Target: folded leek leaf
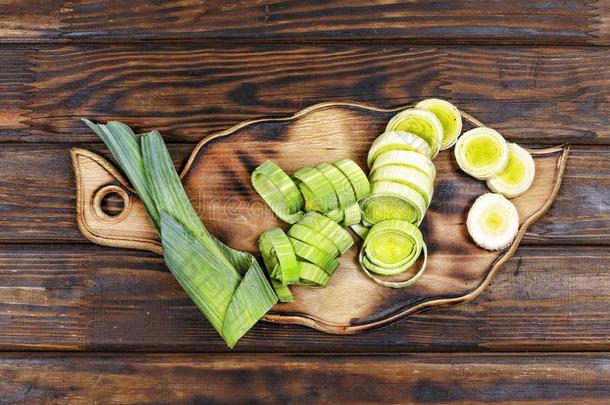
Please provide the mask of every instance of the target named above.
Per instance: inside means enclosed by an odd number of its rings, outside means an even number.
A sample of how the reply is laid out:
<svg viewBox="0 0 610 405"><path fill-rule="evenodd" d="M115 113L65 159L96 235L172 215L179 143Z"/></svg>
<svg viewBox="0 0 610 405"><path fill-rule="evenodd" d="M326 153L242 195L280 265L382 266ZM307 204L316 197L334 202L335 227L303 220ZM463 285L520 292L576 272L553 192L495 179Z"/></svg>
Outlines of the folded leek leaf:
<svg viewBox="0 0 610 405"><path fill-rule="evenodd" d="M215 238L205 227L190 203L161 136L157 130L137 136L127 125L117 122L101 125L85 120L87 124L105 143L137 191L161 237L165 261L169 269L190 297L231 349L247 331L279 300L253 255L233 249Z"/></svg>

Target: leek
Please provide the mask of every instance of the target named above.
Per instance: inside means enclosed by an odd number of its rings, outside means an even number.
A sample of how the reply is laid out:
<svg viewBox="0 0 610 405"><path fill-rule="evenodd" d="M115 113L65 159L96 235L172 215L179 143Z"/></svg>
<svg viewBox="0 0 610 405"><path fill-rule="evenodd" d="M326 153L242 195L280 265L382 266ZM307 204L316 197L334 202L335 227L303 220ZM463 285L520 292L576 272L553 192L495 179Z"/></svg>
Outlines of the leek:
<svg viewBox="0 0 610 405"><path fill-rule="evenodd" d="M443 128L441 122L434 113L421 109L411 108L402 111L395 115L387 124L386 131L402 131L411 133L416 135L423 139L429 146L431 150L430 158L436 157L442 145L443 137Z"/></svg>
<svg viewBox="0 0 610 405"><path fill-rule="evenodd" d="M427 110L435 114L441 123L443 130L443 136L441 150L445 150L450 148L456 143L457 139L461 132L462 128L462 118L460 112L453 104L441 99L431 98L432 99L421 100L415 107L415 108Z"/></svg>
<svg viewBox="0 0 610 405"><path fill-rule="evenodd" d="M486 193L477 198L469 211L467 219L467 228L469 233L476 244L485 249L494 251L503 249L509 246L517 235L519 223L519 216L515 207L510 201L500 194Z"/></svg>
<svg viewBox="0 0 610 405"><path fill-rule="evenodd" d="M359 259L362 268L366 275L380 285L393 288L403 288L411 285L419 279L425 270L427 262L427 249L420 230L411 223L400 220L386 220L378 223L371 228L367 234L360 252ZM382 278L375 275L386 276L394 276L404 272L413 266L423 251L424 253L424 261L419 270L407 280L395 281Z"/></svg>
<svg viewBox="0 0 610 405"><path fill-rule="evenodd" d="M251 181L254 188L276 215L281 219L289 223L294 223L298 221L303 214L304 202L303 196L293 181L278 165L271 161L266 161L254 170L252 174Z"/></svg>
<svg viewBox="0 0 610 405"><path fill-rule="evenodd" d="M161 136L157 130L137 136L127 125L117 122L110 122L105 125L84 121L105 143L136 190L161 238L165 262L174 276L196 305L231 349L239 340L277 301L277 297L255 258L251 254L233 249L221 242L207 231L189 201Z"/></svg>
<svg viewBox="0 0 610 405"><path fill-rule="evenodd" d="M508 162L508 147L506 142L500 133L490 128L484 127L478 127L464 133L457 141L454 151L457 162L460 168L465 172L475 178L481 180L487 180L503 170L506 166Z"/></svg>
<svg viewBox="0 0 610 405"><path fill-rule="evenodd" d="M508 145L508 162L506 168L495 175L487 181L487 185L493 192L501 194L508 198L513 198L519 196L529 189L533 182L535 175L535 165L534 160L530 154L524 149L513 142Z"/></svg>

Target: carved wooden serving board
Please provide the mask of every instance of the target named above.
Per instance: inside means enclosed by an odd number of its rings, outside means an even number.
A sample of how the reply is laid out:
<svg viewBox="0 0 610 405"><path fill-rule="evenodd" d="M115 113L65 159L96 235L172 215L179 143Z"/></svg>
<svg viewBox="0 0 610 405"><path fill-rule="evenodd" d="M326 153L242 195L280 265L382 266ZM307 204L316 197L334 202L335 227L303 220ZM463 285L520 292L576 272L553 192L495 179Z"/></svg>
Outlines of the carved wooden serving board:
<svg viewBox="0 0 610 405"><path fill-rule="evenodd" d="M476 197L488 191L485 184L461 172L455 162L452 149L441 152L435 160L437 171L434 197L421 228L429 249L429 262L425 273L415 285L402 289L392 289L376 285L361 272L357 259L360 241L340 259L340 266L326 288L294 287L295 302L277 305L264 318L270 322L300 324L331 333L352 333L384 325L425 308L468 301L478 295L489 283L495 273L514 252L528 227L543 215L552 203L559 189L569 147L560 146L546 149L530 150L536 162L536 177L530 190L513 201L519 211L521 226L514 244L502 252L490 252L477 247L468 236L465 224L468 209ZM326 103L313 106L286 119L265 119L242 123L228 130L207 137L196 146L181 173L183 183L190 198L207 228L232 247L258 254L256 247L257 238L264 230L276 226L288 229L288 225L275 218L251 186L250 175L254 168L270 158L290 173L299 168L349 157L365 168L368 148L395 112L407 107L388 110L352 103ZM119 172L99 155L80 149L72 149L77 191L77 218L80 229L87 238L101 245L148 250L161 253L158 236L148 220L142 204ZM119 215L109 216L101 208L101 200L107 193L119 193L125 205ZM475 125L483 125L464 113L465 120Z"/></svg>

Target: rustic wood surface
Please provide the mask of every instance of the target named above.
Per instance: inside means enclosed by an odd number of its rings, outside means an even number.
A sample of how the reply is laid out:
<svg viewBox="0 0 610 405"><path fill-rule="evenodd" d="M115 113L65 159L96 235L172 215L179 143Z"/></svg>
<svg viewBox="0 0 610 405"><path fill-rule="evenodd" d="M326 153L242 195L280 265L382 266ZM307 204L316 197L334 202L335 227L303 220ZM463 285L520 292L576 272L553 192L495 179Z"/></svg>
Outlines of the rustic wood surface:
<svg viewBox="0 0 610 405"><path fill-rule="evenodd" d="M610 306L610 4L609 0L425 1L212 1L4 0L0 6L0 214L0 403L316 402L601 403L609 398ZM69 152L72 147L86 148L108 158L108 152L76 117L85 116L96 120L121 119L140 129L159 128L171 145L171 153L181 167L199 138L248 119L285 116L316 103L326 101L354 101L390 108L433 96L447 98L508 137L534 147L573 143L562 187L552 209L526 234L521 247L478 298L468 304L419 313L394 325L355 336L326 335L300 326L259 324L242 341L234 354L209 354L228 351L168 273L159 255L95 246L82 237L75 223L75 191ZM282 355L307 352L309 357Z"/></svg>

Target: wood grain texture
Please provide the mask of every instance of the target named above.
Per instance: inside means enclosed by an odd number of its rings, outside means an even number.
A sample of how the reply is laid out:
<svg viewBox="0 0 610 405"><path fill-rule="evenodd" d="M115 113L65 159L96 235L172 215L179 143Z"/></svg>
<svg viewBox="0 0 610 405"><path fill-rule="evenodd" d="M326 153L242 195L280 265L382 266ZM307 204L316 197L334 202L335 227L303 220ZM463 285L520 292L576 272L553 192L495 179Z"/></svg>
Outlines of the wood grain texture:
<svg viewBox="0 0 610 405"><path fill-rule="evenodd" d="M75 218L75 190L69 150L71 145L14 145L0 146L0 226L0 243L86 242L77 226ZM610 191L610 151L603 149L593 149L589 147L573 148L569 157L562 187L554 204L546 215L531 228L525 236L523 243L551 244L555 243L572 244L610 244L610 207L607 202ZM170 145L170 151L177 164L182 166L193 148L192 145ZM79 146L101 154L110 160L107 151L98 144L83 144Z"/></svg>
<svg viewBox="0 0 610 405"><path fill-rule="evenodd" d="M534 1L518 0L509 2L496 0L481 2L466 0L445 0L432 3L424 1L403 2L396 0L363 3L356 0L323 2L275 0L270 2L256 0L223 2L186 0L171 2L140 0L121 2L107 0L43 1L9 0L0 9L5 19L0 31L4 41L78 40L94 40L98 41L160 39L169 40L217 40L222 39L277 40L374 40L428 43L497 43L546 44L608 44L607 0L544 0Z"/></svg>
<svg viewBox="0 0 610 405"><path fill-rule="evenodd" d="M0 325L0 350L174 351L227 352L226 346L166 269L160 256L147 252L78 245L1 245L0 250ZM419 313L386 328L362 334L346 336L328 335L307 328L259 322L236 347L237 352L396 352L502 350L520 351L541 350L556 351L601 350L610 351L610 315L607 310L610 284L610 249L606 247L569 249L549 247L523 247L499 271L490 285L478 298L468 304Z"/></svg>
<svg viewBox="0 0 610 405"><path fill-rule="evenodd" d="M465 302L474 298L484 289L501 266L515 251L528 228L543 216L553 202L559 190L569 147L530 150L536 164L536 178L527 193L512 200L519 213L519 231L510 247L500 252L490 252L476 246L466 231L466 214L473 200L488 190L483 183L463 174L457 165L452 151L444 151L433 160L436 167L435 195L422 224L424 239L427 245L427 268L420 280L409 288L389 289L375 283L364 275L357 258L359 243L341 258L339 268L325 289L298 287L292 289L296 299L290 303L277 305L265 316L266 320L277 323L305 325L328 333L349 334L382 326L426 308ZM347 157L366 169L366 156L371 144L397 111L354 104L325 103L313 106L285 119L244 122L229 130L211 135L196 146L181 173L181 178L188 196L208 230L231 247L258 255L258 238L265 230L278 227L288 230L287 224L277 218L256 194L250 183L252 170L270 158L290 174L305 166L314 167L323 162L332 162ZM121 174L99 155L84 149L75 148L71 150L77 189L77 219L81 232L92 242L111 247L148 250L161 254L161 245L157 233L147 216L145 208ZM124 197L124 209L114 217L102 212L101 200L112 189ZM465 130L481 124L464 113Z"/></svg>
<svg viewBox="0 0 610 405"><path fill-rule="evenodd" d="M97 142L95 136L77 117L99 120L120 119L139 129L157 128L172 141L196 142L209 133L225 129L239 122L262 117L283 117L316 103L328 101L354 101L385 107L404 105L428 97L446 98L514 141L555 145L562 142L577 144L610 144L610 49L587 47L439 47L376 45L359 46L339 45L267 45L214 48L185 44L150 43L125 45L37 46L10 46L3 52L8 62L0 66L0 98L10 103L0 106L0 142Z"/></svg>
<svg viewBox="0 0 610 405"><path fill-rule="evenodd" d="M0 358L0 376L5 400L14 404L67 402L77 404L103 403L109 404L190 403L238 404L269 403L363 404L382 403L392 404L417 403L493 404L606 403L610 393L610 358L607 354L555 355L504 355L495 357L468 354L345 357L341 356L312 357L302 356L249 356L241 357L190 355L136 355L124 356L93 354L81 355L42 355L26 356L10 353Z"/></svg>

